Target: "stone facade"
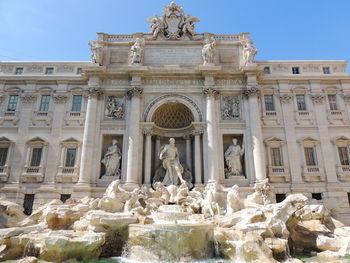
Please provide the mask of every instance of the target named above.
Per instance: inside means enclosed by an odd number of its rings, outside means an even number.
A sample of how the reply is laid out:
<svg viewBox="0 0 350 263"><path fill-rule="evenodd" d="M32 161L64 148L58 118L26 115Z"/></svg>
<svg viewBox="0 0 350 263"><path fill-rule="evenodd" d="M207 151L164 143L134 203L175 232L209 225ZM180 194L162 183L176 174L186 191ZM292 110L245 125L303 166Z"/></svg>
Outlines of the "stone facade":
<svg viewBox="0 0 350 263"><path fill-rule="evenodd" d="M175 137L182 165L194 185L206 184L210 180L216 180L225 186L238 185L248 194L255 182L268 178L278 199L290 193L300 192L325 203L339 219L350 223L350 78L344 61L253 61L257 51L247 33L233 35L201 34L194 31L194 25L200 19L184 15L182 7L169 5L162 16L150 19L152 32L127 35L113 35L98 33L97 40L90 42L93 62L0 62L0 194L15 202L35 207L54 198L101 196L110 182L120 176L125 188L131 189L142 184L151 185L163 168L157 154L170 137ZM224 155L234 137L244 151L241 155L242 174L231 174ZM120 152L119 169L114 176L106 176L107 162L101 163L113 140L117 140L116 144Z"/></svg>

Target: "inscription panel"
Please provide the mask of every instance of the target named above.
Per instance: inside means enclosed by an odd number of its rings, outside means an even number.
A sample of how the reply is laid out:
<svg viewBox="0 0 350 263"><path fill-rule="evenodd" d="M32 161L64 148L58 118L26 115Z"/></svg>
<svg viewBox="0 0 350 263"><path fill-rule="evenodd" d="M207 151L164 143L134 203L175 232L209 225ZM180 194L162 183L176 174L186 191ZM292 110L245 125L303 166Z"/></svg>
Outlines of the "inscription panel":
<svg viewBox="0 0 350 263"><path fill-rule="evenodd" d="M182 47L173 46L169 47L146 47L144 61L144 65L154 65L158 66L163 65L197 65L202 63L201 51L201 47Z"/></svg>

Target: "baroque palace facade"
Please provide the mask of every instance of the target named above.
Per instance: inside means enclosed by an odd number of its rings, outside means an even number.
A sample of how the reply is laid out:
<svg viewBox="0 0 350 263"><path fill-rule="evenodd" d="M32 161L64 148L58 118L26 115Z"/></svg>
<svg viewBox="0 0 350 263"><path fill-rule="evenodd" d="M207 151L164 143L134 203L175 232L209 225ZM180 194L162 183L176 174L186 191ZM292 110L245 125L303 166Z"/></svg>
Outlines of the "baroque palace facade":
<svg viewBox="0 0 350 263"><path fill-rule="evenodd" d="M55 198L65 200L70 197L101 196L110 181L120 178L127 189L163 180L166 168L158 156L171 137L175 139L183 179L194 185L203 185L212 179L227 187L238 184L246 195L253 190L254 184L268 179L278 202L291 192L299 192L326 204L338 218L346 222L350 222L350 80L345 61L253 61L257 51L247 33L228 35L194 32L194 26L200 19L185 14L183 8L172 3L164 9L163 14L150 19L151 33L137 33L129 35L112 35L98 32L96 41L91 41L92 62L0 62L0 195L24 205L26 214L39 205Z"/></svg>

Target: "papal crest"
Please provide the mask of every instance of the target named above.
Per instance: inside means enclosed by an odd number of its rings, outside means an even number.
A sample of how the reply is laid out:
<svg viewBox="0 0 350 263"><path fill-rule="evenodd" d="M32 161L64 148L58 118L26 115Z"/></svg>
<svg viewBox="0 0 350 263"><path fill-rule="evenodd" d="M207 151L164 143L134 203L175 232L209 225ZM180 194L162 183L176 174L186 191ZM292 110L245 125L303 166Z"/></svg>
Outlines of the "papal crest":
<svg viewBox="0 0 350 263"><path fill-rule="evenodd" d="M179 39L186 35L191 37L195 35L194 27L195 28L194 23L199 21L199 19L195 17L192 17L189 13L186 17L182 7L177 5L173 1L168 6L164 7L162 17L155 16L150 18L147 20L150 24L152 36L155 40L161 33L166 39Z"/></svg>

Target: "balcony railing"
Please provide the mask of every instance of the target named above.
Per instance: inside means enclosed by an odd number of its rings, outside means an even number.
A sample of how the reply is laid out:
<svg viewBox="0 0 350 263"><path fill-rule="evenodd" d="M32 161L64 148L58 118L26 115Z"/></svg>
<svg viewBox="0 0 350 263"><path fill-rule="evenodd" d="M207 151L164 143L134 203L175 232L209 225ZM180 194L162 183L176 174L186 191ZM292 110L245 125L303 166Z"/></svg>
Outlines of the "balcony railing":
<svg viewBox="0 0 350 263"><path fill-rule="evenodd" d="M338 165L337 168L337 174L340 181L350 181L350 165Z"/></svg>
<svg viewBox="0 0 350 263"><path fill-rule="evenodd" d="M344 119L345 114L344 111L340 110L330 110L326 111L328 112L328 121L332 124L335 122L333 121L338 121L338 122L340 121L344 123L345 125L345 117Z"/></svg>
<svg viewBox="0 0 350 263"><path fill-rule="evenodd" d="M24 168L24 172L22 173L21 180L23 182L42 182L44 177L44 167L42 166L25 166Z"/></svg>
<svg viewBox="0 0 350 263"><path fill-rule="evenodd" d="M77 166L71 167L61 166L58 168L58 172L56 177L56 181L59 182L76 182L78 181L79 173L79 167Z"/></svg>
<svg viewBox="0 0 350 263"><path fill-rule="evenodd" d="M32 124L35 125L42 123L48 125L50 125L52 120L52 115L54 114L50 111L34 111L32 119Z"/></svg>
<svg viewBox="0 0 350 263"><path fill-rule="evenodd" d="M299 124L303 121L307 121L311 124L315 123L314 122L313 118L313 114L311 111L303 110L299 111L301 110L297 111L295 111L295 115L296 123Z"/></svg>
<svg viewBox="0 0 350 263"><path fill-rule="evenodd" d="M284 166L268 166L268 175L271 182L289 182L290 180L290 175L288 167Z"/></svg>
<svg viewBox="0 0 350 263"><path fill-rule="evenodd" d="M18 123L19 119L19 111L2 111L0 115L0 124L2 124L6 121L12 122L13 125L16 125Z"/></svg>
<svg viewBox="0 0 350 263"><path fill-rule="evenodd" d="M66 112L65 121L65 122L67 126L74 125L78 125L80 126L84 124L85 118L85 112L70 111Z"/></svg>
<svg viewBox="0 0 350 263"><path fill-rule="evenodd" d="M324 171L323 168L317 165L312 165L314 166L305 166L303 169L303 176L305 181L310 182L324 181L325 179Z"/></svg>

